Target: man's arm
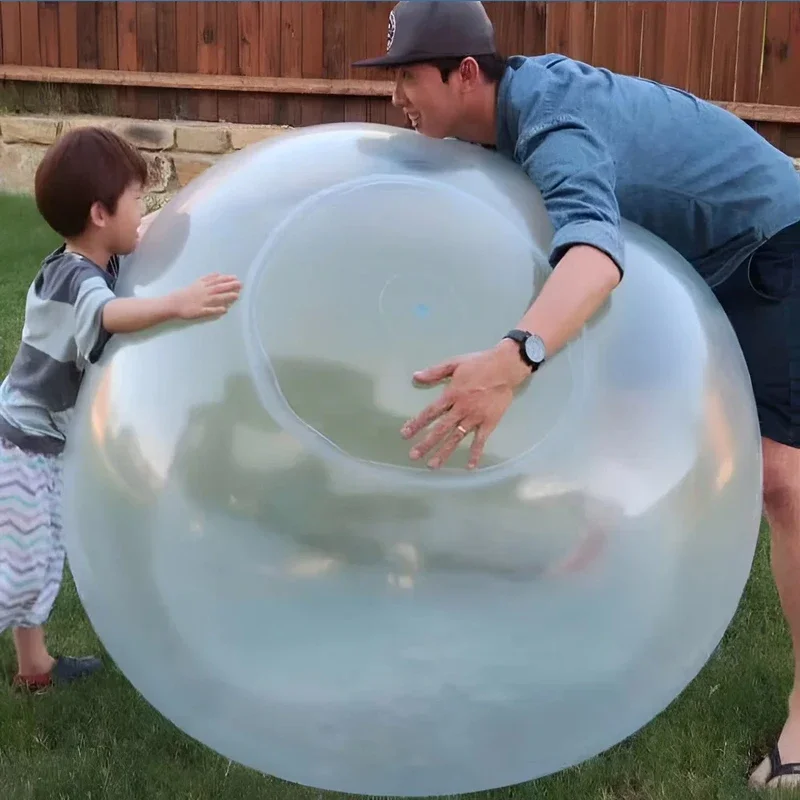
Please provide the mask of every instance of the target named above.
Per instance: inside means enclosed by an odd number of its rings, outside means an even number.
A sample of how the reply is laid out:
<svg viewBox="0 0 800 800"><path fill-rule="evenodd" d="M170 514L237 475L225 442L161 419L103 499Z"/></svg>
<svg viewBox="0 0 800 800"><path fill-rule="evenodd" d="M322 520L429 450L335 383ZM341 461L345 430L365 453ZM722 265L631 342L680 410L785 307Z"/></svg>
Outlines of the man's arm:
<svg viewBox="0 0 800 800"><path fill-rule="evenodd" d="M591 318L621 279L623 250L615 190L615 171L613 161L603 144L581 123L560 118L546 126L526 125L518 140L515 155L541 193L555 230L550 257L554 270L518 326L540 335L550 355L559 350ZM413 446L409 454L412 460L423 458L435 448L439 448L427 464L435 470L445 464L464 437L474 433L468 464L470 470L478 466L488 439L513 400L513 390L530 376L530 370L520 357L517 344L506 339L488 350L457 357L414 374L415 382L428 386L449 378L449 384L440 397L403 426L401 433L408 440L439 419L424 438Z"/></svg>
<svg viewBox="0 0 800 800"><path fill-rule="evenodd" d="M601 306L620 281L623 273L623 246L619 228L620 216L615 194L615 169L613 160L602 142L580 122L562 118L534 128L520 136L514 155L541 193L555 231L549 260L555 267L536 300L520 321L518 327L535 332L542 338L550 356L572 339ZM516 353L516 344L506 341L503 346Z"/></svg>
<svg viewBox="0 0 800 800"><path fill-rule="evenodd" d="M620 275L615 263L606 255L590 246L575 246L567 252L546 282L537 298L516 327L537 333L542 339L550 357L576 336L584 324L596 313L619 282ZM518 353L518 345L505 339L502 344L511 352Z"/></svg>

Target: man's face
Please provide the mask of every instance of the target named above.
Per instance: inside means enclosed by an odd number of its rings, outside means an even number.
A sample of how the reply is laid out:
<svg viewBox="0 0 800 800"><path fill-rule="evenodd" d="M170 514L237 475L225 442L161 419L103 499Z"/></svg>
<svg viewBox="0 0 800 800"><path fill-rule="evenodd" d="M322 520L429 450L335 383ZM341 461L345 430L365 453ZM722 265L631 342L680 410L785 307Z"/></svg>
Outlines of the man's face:
<svg viewBox="0 0 800 800"><path fill-rule="evenodd" d="M399 66L396 75L396 83L392 99L393 105L402 109L415 130L432 138L444 138L457 135L462 104L462 81L458 69L451 73L447 82L443 81L441 73L438 68L426 64Z"/></svg>

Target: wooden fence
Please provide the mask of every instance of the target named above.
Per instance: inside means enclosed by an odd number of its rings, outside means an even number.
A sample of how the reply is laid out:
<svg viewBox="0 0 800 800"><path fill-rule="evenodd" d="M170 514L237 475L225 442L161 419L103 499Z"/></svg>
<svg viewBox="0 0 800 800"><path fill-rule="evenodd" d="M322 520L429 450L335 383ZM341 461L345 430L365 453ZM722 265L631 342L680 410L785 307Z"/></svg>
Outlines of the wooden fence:
<svg viewBox="0 0 800 800"><path fill-rule="evenodd" d="M147 118L170 117L299 125L344 119L401 122L388 99L388 74L380 70L352 70L351 61L385 50L387 18L393 2L17 2L1 0L0 5L0 70L6 100L14 92L17 105L32 110L96 111ZM556 51L601 66L682 87L705 98L723 102L782 148L800 156L800 2L699 2L490 2L485 5L496 26L499 47L503 52L533 54Z"/></svg>

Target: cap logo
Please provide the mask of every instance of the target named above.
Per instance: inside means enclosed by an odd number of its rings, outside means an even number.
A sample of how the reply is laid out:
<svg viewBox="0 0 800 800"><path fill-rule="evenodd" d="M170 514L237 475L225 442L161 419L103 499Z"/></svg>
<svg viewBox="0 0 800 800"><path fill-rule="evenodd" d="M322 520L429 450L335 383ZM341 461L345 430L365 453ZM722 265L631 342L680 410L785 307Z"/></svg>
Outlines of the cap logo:
<svg viewBox="0 0 800 800"><path fill-rule="evenodd" d="M391 48L394 40L396 28L395 12L391 11L389 15L387 35L387 53Z"/></svg>

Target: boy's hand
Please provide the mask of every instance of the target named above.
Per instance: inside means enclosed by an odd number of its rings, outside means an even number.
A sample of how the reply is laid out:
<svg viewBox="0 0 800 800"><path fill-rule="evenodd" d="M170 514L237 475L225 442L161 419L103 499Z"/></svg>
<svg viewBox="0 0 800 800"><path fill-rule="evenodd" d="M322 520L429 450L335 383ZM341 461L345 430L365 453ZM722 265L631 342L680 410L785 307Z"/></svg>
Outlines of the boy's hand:
<svg viewBox="0 0 800 800"><path fill-rule="evenodd" d="M213 273L200 279L184 289L178 291L173 294L177 316L182 319L192 319L222 316L238 298L241 290L241 283L236 276Z"/></svg>

